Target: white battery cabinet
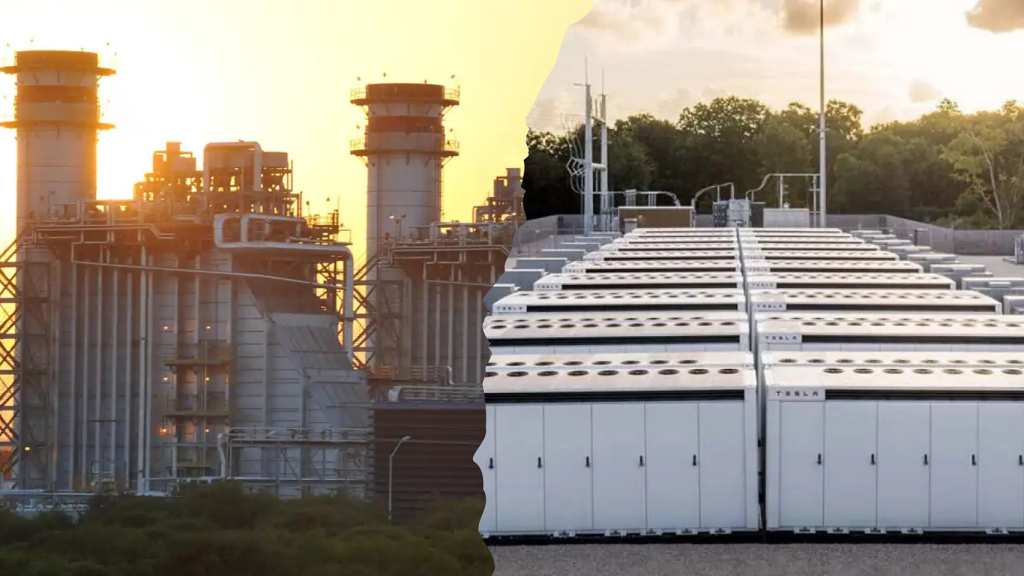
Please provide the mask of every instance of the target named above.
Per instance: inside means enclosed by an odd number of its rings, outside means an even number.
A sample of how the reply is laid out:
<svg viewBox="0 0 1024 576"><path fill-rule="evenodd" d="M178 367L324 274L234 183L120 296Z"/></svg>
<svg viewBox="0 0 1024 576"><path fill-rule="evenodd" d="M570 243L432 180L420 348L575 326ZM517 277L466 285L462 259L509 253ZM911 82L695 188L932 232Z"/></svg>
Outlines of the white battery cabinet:
<svg viewBox="0 0 1024 576"><path fill-rule="evenodd" d="M722 237L731 238L736 238L737 234L735 229L721 228L638 228L623 235L622 238L626 238L630 239L637 238L660 237L699 237L718 238Z"/></svg>
<svg viewBox="0 0 1024 576"><path fill-rule="evenodd" d="M685 251L696 252L716 251L721 252L733 252L738 250L739 245L736 241L720 242L676 242L624 241L605 245L598 252L639 253L664 251L669 252Z"/></svg>
<svg viewBox="0 0 1024 576"><path fill-rule="evenodd" d="M1009 352L958 351L954 352L914 351L834 351L787 351L762 353L760 359L762 365L768 367L777 365L794 366L838 366L846 368L869 368L881 366L898 366L904 369L961 370L967 368L998 369L1011 376L1024 376L1024 354Z"/></svg>
<svg viewBox="0 0 1024 576"><path fill-rule="evenodd" d="M637 252L612 250L588 253L584 258L585 261L603 261L607 262L626 261L645 261L649 260L672 261L705 261L738 260L740 256L739 249L725 250L711 250L701 251L683 250L661 249L662 250L642 251Z"/></svg>
<svg viewBox="0 0 1024 576"><path fill-rule="evenodd" d="M941 352L964 351L1024 351L1024 322L1011 316L962 315L955 317L922 315L918 318L890 319L886 314L878 314L872 319L869 314L847 313L821 316L811 319L806 317L792 318L757 319L758 352L835 350L848 351L934 351Z"/></svg>
<svg viewBox="0 0 1024 576"><path fill-rule="evenodd" d="M708 311L746 311L746 298L742 289L722 289L718 290L619 290L597 291L527 292L516 292L494 303L492 316L534 313L546 314L627 312L635 313L672 311L689 313Z"/></svg>
<svg viewBox="0 0 1024 576"><path fill-rule="evenodd" d="M867 313L933 314L972 314L999 315L1001 310L1000 303L977 292L941 290L897 291L882 291L849 289L845 290L756 290L750 292L751 312L755 314L770 312L824 313L857 311Z"/></svg>
<svg viewBox="0 0 1024 576"><path fill-rule="evenodd" d="M773 227L771 228L740 228L739 233L741 237L756 237L787 236L851 236L838 228Z"/></svg>
<svg viewBox="0 0 1024 576"><path fill-rule="evenodd" d="M563 273L584 275L595 274L609 275L614 274L661 273L683 273L687 274L702 273L743 273L743 266L738 259L728 259L726 260L646 260L622 261L586 261L570 263L563 268ZM920 266L916 269L920 273Z"/></svg>
<svg viewBox="0 0 1024 576"><path fill-rule="evenodd" d="M857 274L825 273L781 273L770 275L758 276L752 275L747 277L747 287L752 290L791 290L852 289L893 291L898 290L956 290L956 285L951 279L935 274L894 274L872 273Z"/></svg>
<svg viewBox="0 0 1024 576"><path fill-rule="evenodd" d="M818 250L813 250L802 248L772 250L760 248L744 247L743 252L744 259L772 261L797 261L802 260L823 261L853 261L876 262L899 261L898 257L893 253L882 251L868 251L832 250L828 249Z"/></svg>
<svg viewBox="0 0 1024 576"><path fill-rule="evenodd" d="M836 243L818 242L810 242L770 241L745 241L741 244L744 254L762 251L768 252L781 251L841 252L872 253L880 252L879 246L858 242L840 242Z"/></svg>
<svg viewBox="0 0 1024 576"><path fill-rule="evenodd" d="M624 246L628 245L633 246L639 246L652 244L693 245L707 245L722 244L735 246L739 244L736 238L731 236L709 236L695 235L693 236L626 236L615 240L609 244Z"/></svg>
<svg viewBox="0 0 1024 576"><path fill-rule="evenodd" d="M489 503L479 528L485 537L619 535L751 531L759 530L756 377L750 364L721 364L709 363L643 366L625 364L596 366L533 366L510 372L489 372L484 382L489 429L476 459L485 476L484 488Z"/></svg>
<svg viewBox="0 0 1024 576"><path fill-rule="evenodd" d="M626 312L610 312L586 319L574 320L559 318L554 322L544 314L542 318L503 315L486 318L482 327L492 352L502 354L514 353L637 352L729 351L745 351L750 349L749 324L745 319L668 320L663 318L650 319Z"/></svg>
<svg viewBox="0 0 1024 576"><path fill-rule="evenodd" d="M734 272L728 273L635 273L613 274L553 274L545 276L536 281L533 286L534 291L561 291L565 290L582 291L621 290L639 287L651 289L744 289L744 280L742 274Z"/></svg>
<svg viewBox="0 0 1024 576"><path fill-rule="evenodd" d="M739 242L746 247L747 245L756 246L766 244L784 244L790 246L816 245L839 246L870 246L875 250L880 249L876 246L866 243L861 239L846 236L832 235L825 235L821 236L780 236L757 238L758 237L743 236Z"/></svg>
<svg viewBox="0 0 1024 576"><path fill-rule="evenodd" d="M763 369L766 401L765 492L767 529L772 531L827 532L1024 532L1024 378L1019 368L977 364L946 367L889 363L872 365L825 365L769 364Z"/></svg>
<svg viewBox="0 0 1024 576"><path fill-rule="evenodd" d="M720 367L740 367L748 369L754 366L753 354L749 352L688 352L651 353L625 353L621 352L605 353L535 354L497 353L492 355L487 365L487 377L502 372L519 372L532 369L600 371L612 369L623 370L644 369L651 370L674 369L715 366Z"/></svg>
<svg viewBox="0 0 1024 576"><path fill-rule="evenodd" d="M857 274L869 273L876 274L922 274L923 268L918 264L906 261L847 261L825 260L768 260L752 258L744 260L743 269L748 276L759 276L784 273L834 273Z"/></svg>

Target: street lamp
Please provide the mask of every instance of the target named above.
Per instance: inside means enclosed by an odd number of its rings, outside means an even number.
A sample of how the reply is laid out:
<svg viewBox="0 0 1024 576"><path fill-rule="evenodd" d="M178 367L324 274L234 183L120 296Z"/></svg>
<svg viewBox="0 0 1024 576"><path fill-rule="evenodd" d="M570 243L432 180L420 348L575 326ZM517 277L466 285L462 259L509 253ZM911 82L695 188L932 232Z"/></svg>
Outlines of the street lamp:
<svg viewBox="0 0 1024 576"><path fill-rule="evenodd" d="M820 150L819 185L819 227L826 228L826 172L827 168L826 149L826 116L825 79L824 34L825 27L824 8L824 0L820 0Z"/></svg>
<svg viewBox="0 0 1024 576"><path fill-rule="evenodd" d="M400 239L402 231L401 228L401 224L406 216L405 214L397 217L393 214L389 216L390 219L395 221L396 229L396 239Z"/></svg>
<svg viewBox="0 0 1024 576"><path fill-rule="evenodd" d="M400 446L405 442L411 440L411 436L406 436L401 438L391 453L389 459L388 491L388 521L390 526L392 522L392 492L393 464L393 459Z"/></svg>

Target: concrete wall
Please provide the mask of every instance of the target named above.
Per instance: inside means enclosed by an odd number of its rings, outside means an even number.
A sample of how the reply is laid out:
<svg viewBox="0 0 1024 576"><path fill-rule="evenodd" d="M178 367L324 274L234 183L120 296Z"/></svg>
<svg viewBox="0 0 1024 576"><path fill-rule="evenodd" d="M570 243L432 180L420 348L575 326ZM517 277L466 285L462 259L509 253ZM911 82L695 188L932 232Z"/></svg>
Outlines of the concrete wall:
<svg viewBox="0 0 1024 576"><path fill-rule="evenodd" d="M958 230L936 226L894 216L873 214L857 215L829 214L826 225L847 230L858 229L878 229L887 231L903 239L907 239L941 252L969 255L1013 256L1014 251L1014 239L1024 234L1024 230ZM526 222L517 232L512 257L525 257L535 255L542 249L557 248L556 235L582 234L582 215L563 215L547 217ZM708 227L712 226L712 216L708 214L697 214L694 219L697 227Z"/></svg>
<svg viewBox="0 0 1024 576"><path fill-rule="evenodd" d="M1014 239L1024 234L1024 230L960 230L945 228L888 215L828 215L827 225L847 230L858 229L877 229L889 232L900 238L911 240L917 244L930 247L936 251L955 254L974 255L1012 256L1014 252Z"/></svg>

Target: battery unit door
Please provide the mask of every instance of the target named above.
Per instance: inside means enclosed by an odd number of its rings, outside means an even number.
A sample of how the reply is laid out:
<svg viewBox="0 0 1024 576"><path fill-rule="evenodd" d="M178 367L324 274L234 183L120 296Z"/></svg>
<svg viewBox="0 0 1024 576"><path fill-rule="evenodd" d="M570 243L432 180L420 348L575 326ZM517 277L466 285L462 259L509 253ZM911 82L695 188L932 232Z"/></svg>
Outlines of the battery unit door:
<svg viewBox="0 0 1024 576"><path fill-rule="evenodd" d="M497 474L495 483L497 531L538 533L544 531L544 471L543 467L544 445L544 407L540 405L497 405L495 409L495 429Z"/></svg>
<svg viewBox="0 0 1024 576"><path fill-rule="evenodd" d="M594 527L599 530L631 532L646 530L646 464L645 441L645 407L643 403L622 403L618 404L594 404L592 409L593 429Z"/></svg>
<svg viewBox="0 0 1024 576"><path fill-rule="evenodd" d="M587 404L552 404L544 407L544 443L545 465L544 473L545 509L545 527L548 532L585 531L593 528L591 460L591 406Z"/></svg>

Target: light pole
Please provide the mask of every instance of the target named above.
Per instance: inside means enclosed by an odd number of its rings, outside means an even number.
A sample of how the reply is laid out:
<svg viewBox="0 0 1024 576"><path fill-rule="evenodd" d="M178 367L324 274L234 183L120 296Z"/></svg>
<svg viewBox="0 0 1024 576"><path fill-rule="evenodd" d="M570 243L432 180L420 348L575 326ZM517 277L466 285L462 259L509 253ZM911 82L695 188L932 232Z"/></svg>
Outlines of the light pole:
<svg viewBox="0 0 1024 576"><path fill-rule="evenodd" d="M402 231L401 228L401 224L406 216L404 214L396 218L393 214L389 218L395 221L396 229L396 240L400 239Z"/></svg>
<svg viewBox="0 0 1024 576"><path fill-rule="evenodd" d="M826 145L826 117L825 74L824 35L825 28L824 7L824 0L820 0L820 150L819 185L819 228L826 228L826 174L827 168Z"/></svg>
<svg viewBox="0 0 1024 576"><path fill-rule="evenodd" d="M391 453L389 459L388 491L388 521L390 526L392 522L392 493L393 465L393 459L400 446L405 442L411 440L411 436L406 436L401 438Z"/></svg>

